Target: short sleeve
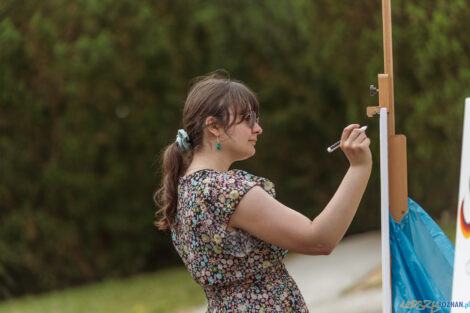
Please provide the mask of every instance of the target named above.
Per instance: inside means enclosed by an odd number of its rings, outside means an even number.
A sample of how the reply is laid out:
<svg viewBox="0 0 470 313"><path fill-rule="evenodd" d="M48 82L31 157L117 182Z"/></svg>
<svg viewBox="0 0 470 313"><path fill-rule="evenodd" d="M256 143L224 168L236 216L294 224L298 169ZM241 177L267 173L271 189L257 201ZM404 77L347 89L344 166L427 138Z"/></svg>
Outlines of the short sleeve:
<svg viewBox="0 0 470 313"><path fill-rule="evenodd" d="M231 216L243 197L249 190L255 186L260 186L272 196L275 197L274 184L270 181L264 178L253 175L241 170L233 170L226 173L218 173L212 180L210 187L210 203L213 205L212 210L215 220L223 226L226 227L228 224Z"/></svg>

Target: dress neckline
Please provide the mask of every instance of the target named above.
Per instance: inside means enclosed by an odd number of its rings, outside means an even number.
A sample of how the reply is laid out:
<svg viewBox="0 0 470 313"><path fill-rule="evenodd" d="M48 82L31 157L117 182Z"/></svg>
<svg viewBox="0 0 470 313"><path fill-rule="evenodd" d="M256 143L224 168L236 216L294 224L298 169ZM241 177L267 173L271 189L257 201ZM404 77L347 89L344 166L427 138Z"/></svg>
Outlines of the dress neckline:
<svg viewBox="0 0 470 313"><path fill-rule="evenodd" d="M191 173L187 174L187 175L179 177L182 179L185 179L191 176L192 176L197 173L203 171L215 171L215 170L208 168L204 168L206 169L200 169Z"/></svg>
<svg viewBox="0 0 470 313"><path fill-rule="evenodd" d="M193 172L184 176L182 176L179 178L183 180L188 178L199 172L204 171L210 171L218 173L234 173L240 170L236 169L231 169L226 172L220 172L216 170L209 168L204 168L206 169L201 169Z"/></svg>

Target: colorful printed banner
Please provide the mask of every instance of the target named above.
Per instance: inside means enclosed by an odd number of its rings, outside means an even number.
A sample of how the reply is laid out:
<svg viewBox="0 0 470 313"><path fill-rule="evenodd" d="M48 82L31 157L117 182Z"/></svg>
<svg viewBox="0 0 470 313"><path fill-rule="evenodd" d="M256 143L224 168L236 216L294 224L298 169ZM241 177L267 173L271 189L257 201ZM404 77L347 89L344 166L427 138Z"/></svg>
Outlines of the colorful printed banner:
<svg viewBox="0 0 470 313"><path fill-rule="evenodd" d="M452 302L465 303L470 300L470 98L466 98L464 120L462 148L459 198L457 216L456 239L454 269L453 281ZM463 307L453 307L451 313L463 312L468 313L470 309Z"/></svg>

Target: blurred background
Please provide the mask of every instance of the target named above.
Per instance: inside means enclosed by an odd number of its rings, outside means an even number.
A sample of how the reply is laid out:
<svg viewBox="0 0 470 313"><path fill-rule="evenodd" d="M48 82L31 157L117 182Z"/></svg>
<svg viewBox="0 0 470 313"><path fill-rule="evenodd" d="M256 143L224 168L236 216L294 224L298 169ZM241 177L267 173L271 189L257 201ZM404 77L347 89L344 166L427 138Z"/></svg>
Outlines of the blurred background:
<svg viewBox="0 0 470 313"><path fill-rule="evenodd" d="M380 222L380 199L378 117L367 118L366 107L378 105L378 97L369 97L369 84L377 85L377 74L383 72L381 1L347 1L157 0L53 0L31 1L2 0L0 4L0 300L0 312L42 312L48 300L51 304L46 311L59 312L136 312L176 312L180 307L201 303L204 298L202 291L190 278L172 245L169 233L158 231L153 225L155 208L152 197L160 182L160 153L175 139L191 78L224 68L233 79L241 80L256 93L260 102L260 123L263 128L254 158L232 165L274 181L279 201L313 219L327 205L349 166L341 150L329 155L325 148L338 140L344 127L352 123L367 125L374 161L373 174L348 235L379 228ZM409 196L421 205L437 222L456 213L461 150L464 98L470 95L470 4L464 0L442 1L392 0L395 89L396 133L407 135ZM117 300L99 304L95 298L115 297L119 288L128 291ZM143 297L140 304L127 298ZM61 301L69 301L65 311ZM178 291L178 299L170 295Z"/></svg>

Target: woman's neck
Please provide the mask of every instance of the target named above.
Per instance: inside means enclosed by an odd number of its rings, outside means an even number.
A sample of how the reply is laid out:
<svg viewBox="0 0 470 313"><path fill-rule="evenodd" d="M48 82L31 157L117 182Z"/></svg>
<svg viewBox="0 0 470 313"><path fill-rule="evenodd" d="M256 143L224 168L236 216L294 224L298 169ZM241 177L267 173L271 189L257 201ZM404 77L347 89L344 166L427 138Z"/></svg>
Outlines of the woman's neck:
<svg viewBox="0 0 470 313"><path fill-rule="evenodd" d="M209 154L199 153L195 153L193 157L192 161L187 170L189 172L190 172L202 169L206 169L206 168L215 170L219 172L227 172L229 169L232 162L226 159L222 153L215 153L213 152Z"/></svg>

